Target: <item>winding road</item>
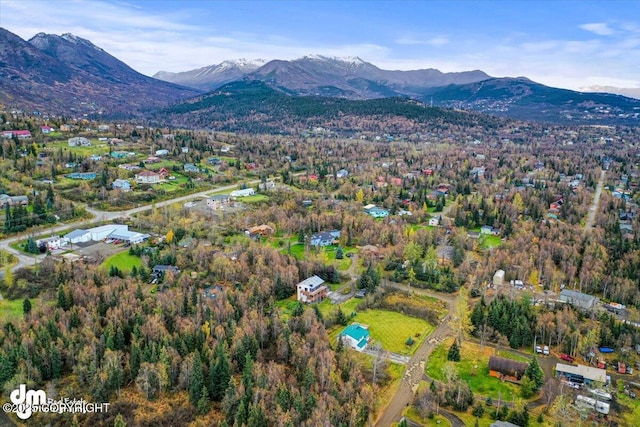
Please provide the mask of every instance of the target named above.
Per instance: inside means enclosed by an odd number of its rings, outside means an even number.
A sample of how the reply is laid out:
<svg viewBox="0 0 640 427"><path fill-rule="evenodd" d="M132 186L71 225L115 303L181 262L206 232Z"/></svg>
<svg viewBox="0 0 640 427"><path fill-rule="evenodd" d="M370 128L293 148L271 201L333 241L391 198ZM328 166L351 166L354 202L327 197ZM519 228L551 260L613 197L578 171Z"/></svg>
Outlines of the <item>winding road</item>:
<svg viewBox="0 0 640 427"><path fill-rule="evenodd" d="M399 388L389 404L374 425L381 427L387 427L401 419L403 410L411 403L423 376L426 361L433 350L446 338L452 335L453 331L450 326L448 321L450 314L447 314L433 332L424 340L422 344L407 363L404 375ZM455 299L455 295L448 295L418 288L411 288L411 292L420 295L424 295L436 298L447 303L450 312ZM384 280L383 286L405 291L409 289L406 286ZM452 421L452 426L457 426L464 425ZM457 418L451 414L448 415Z"/></svg>

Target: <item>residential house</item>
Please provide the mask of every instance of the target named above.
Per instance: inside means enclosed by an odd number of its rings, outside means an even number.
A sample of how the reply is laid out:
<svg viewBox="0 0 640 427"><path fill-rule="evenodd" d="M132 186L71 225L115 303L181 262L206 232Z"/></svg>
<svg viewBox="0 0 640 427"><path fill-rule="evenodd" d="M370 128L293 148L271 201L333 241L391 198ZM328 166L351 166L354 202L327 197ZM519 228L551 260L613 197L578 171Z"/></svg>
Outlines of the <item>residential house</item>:
<svg viewBox="0 0 640 427"><path fill-rule="evenodd" d="M214 286L212 286L206 287L203 291L202 296L207 299L216 300L218 297L223 291L223 287L218 285Z"/></svg>
<svg viewBox="0 0 640 427"><path fill-rule="evenodd" d="M348 171L345 169L340 169L336 174L336 178L341 179L339 178L344 178L348 176Z"/></svg>
<svg viewBox="0 0 640 427"><path fill-rule="evenodd" d="M79 173L81 172L76 172L64 175L68 178L73 179L88 180L92 180L96 178L97 174L93 172Z"/></svg>
<svg viewBox="0 0 640 427"><path fill-rule="evenodd" d="M50 251L57 250L69 243L64 239L59 236L53 236L48 238L37 240L36 243L39 248L44 246Z"/></svg>
<svg viewBox="0 0 640 427"><path fill-rule="evenodd" d="M156 279L158 279L163 278L167 271L170 271L176 274L180 273L180 269L175 266L171 265L155 265L152 270L151 276L155 278Z"/></svg>
<svg viewBox="0 0 640 427"><path fill-rule="evenodd" d="M248 236L253 238L255 237L262 236L264 237L273 235L276 232L273 228L268 225L264 224L260 225L251 227L244 232L248 235Z"/></svg>
<svg viewBox="0 0 640 427"><path fill-rule="evenodd" d="M297 291L297 300L304 303L314 303L322 301L328 294L328 288L324 284L324 280L318 276L315 275L304 280L296 285Z"/></svg>
<svg viewBox="0 0 640 427"><path fill-rule="evenodd" d="M28 205L29 200L27 196L10 196L6 194L0 194L0 206L3 207L7 204L11 206L15 206L20 205L24 206Z"/></svg>
<svg viewBox="0 0 640 427"><path fill-rule="evenodd" d="M214 195L208 198L206 202L208 208L213 210L217 210L230 203L230 199L229 195L222 194L220 195Z"/></svg>
<svg viewBox="0 0 640 427"><path fill-rule="evenodd" d="M315 234L313 234L310 241L311 245L316 247L321 246L328 246L333 244L339 238L341 234L340 230L333 230L326 232L322 232Z"/></svg>
<svg viewBox="0 0 640 427"><path fill-rule="evenodd" d="M489 370L489 375L501 379L512 382L517 382L522 378L529 364L509 359L494 356L490 356L488 364Z"/></svg>
<svg viewBox="0 0 640 427"><path fill-rule="evenodd" d="M169 153L170 152L166 149L159 149L161 150L156 150L154 154L157 157L167 156Z"/></svg>
<svg viewBox="0 0 640 427"><path fill-rule="evenodd" d="M363 209L365 209L365 213L375 218L384 218L388 216L389 215L389 211L385 209L377 207L378 206L372 205L368 205Z"/></svg>
<svg viewBox="0 0 640 427"><path fill-rule="evenodd" d="M266 191L275 188L275 182L271 181L267 181L267 182L257 184L260 191Z"/></svg>
<svg viewBox="0 0 640 427"><path fill-rule="evenodd" d="M146 164L150 164L157 163L161 162L161 159L158 157L154 156L150 156L146 159L142 161Z"/></svg>
<svg viewBox="0 0 640 427"><path fill-rule="evenodd" d="M110 157L116 159L123 159L127 157L127 152L121 151L113 151L110 153Z"/></svg>
<svg viewBox="0 0 640 427"><path fill-rule="evenodd" d="M26 130L10 130L8 131L2 131L1 135L3 139L4 138L8 139L16 137L20 140L24 140L31 139L31 135L30 131Z"/></svg>
<svg viewBox="0 0 640 427"><path fill-rule="evenodd" d="M189 151L189 147L183 146L185 147L181 147L181 151L183 154L187 154Z"/></svg>
<svg viewBox="0 0 640 427"><path fill-rule="evenodd" d="M230 193L231 198L239 198L244 197L251 196L255 194L255 190L252 188L245 188L247 189L235 190Z"/></svg>
<svg viewBox="0 0 640 427"><path fill-rule="evenodd" d="M140 172L135 175L135 179L137 183L146 184L156 184L160 182L160 175L157 173L152 171L146 170L141 172Z"/></svg>
<svg viewBox="0 0 640 427"><path fill-rule="evenodd" d="M117 190L124 191L122 192L127 192L131 191L131 185L129 181L124 179L117 179L113 181L112 185L112 189Z"/></svg>
<svg viewBox="0 0 640 427"><path fill-rule="evenodd" d="M521 427L517 425L507 421L497 420L490 425L490 427Z"/></svg>
<svg viewBox="0 0 640 427"><path fill-rule="evenodd" d="M489 225L485 225L481 227L481 234L490 235L499 235L500 231L500 230Z"/></svg>
<svg viewBox="0 0 640 427"><path fill-rule="evenodd" d="M207 158L207 163L210 165L214 166L218 166L222 163L221 159L213 157L212 157L208 159Z"/></svg>
<svg viewBox="0 0 640 427"><path fill-rule="evenodd" d="M98 125L98 132L105 132L109 131L109 127L110 128L108 124L102 124Z"/></svg>
<svg viewBox="0 0 640 427"><path fill-rule="evenodd" d="M200 172L200 168L196 166L192 163L187 163L183 165L184 172L191 173L198 173Z"/></svg>
<svg viewBox="0 0 640 427"><path fill-rule="evenodd" d="M53 128L49 126L40 126L40 129L43 134L48 134L54 131L54 128Z"/></svg>
<svg viewBox="0 0 640 427"><path fill-rule="evenodd" d="M68 139L68 145L71 147L85 146L86 147L91 146L91 143L87 138L83 137L73 137Z"/></svg>
<svg viewBox="0 0 640 427"><path fill-rule="evenodd" d="M367 346L370 340L370 333L368 329L368 325L364 325L359 323L353 323L345 328L339 335L337 339L342 341L344 345L354 349L357 351L362 352Z"/></svg>
<svg viewBox="0 0 640 427"><path fill-rule="evenodd" d="M393 177L389 179L391 184L392 185L397 187L402 186L402 178L398 177Z"/></svg>
<svg viewBox="0 0 640 427"><path fill-rule="evenodd" d="M429 217L428 224L430 226L438 226L440 223L441 218L438 214L438 216L434 216L430 218Z"/></svg>
<svg viewBox="0 0 640 427"><path fill-rule="evenodd" d="M223 153L227 153L230 152L231 148L231 146L224 146L219 150Z"/></svg>
<svg viewBox="0 0 640 427"><path fill-rule="evenodd" d="M60 127L60 131L63 132L69 132L75 129L73 125L65 124L61 124Z"/></svg>
<svg viewBox="0 0 640 427"><path fill-rule="evenodd" d="M570 304L579 309L587 311L590 311L594 309L599 300L596 296L586 294L576 291L567 289L563 289L560 294L560 301L566 303Z"/></svg>
<svg viewBox="0 0 640 427"><path fill-rule="evenodd" d="M593 383L606 384L607 382L607 373L605 369L602 369L584 365L579 365L577 366L558 363L556 365L556 376L578 384L585 384L589 385Z"/></svg>

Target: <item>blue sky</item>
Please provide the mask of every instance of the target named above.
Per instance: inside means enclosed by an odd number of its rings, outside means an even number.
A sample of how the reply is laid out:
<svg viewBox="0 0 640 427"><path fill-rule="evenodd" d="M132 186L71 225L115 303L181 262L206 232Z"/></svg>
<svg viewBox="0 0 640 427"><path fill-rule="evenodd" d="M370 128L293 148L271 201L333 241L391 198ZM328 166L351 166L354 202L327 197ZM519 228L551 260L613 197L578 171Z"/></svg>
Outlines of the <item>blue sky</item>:
<svg viewBox="0 0 640 427"><path fill-rule="evenodd" d="M184 71L238 58L293 59L309 54L336 56L357 56L384 69L401 69L436 68L447 72L480 69L494 76L524 76L548 85L578 89L594 85L640 88L640 2L635 0L615 1L544 1L485 1L481 0L419 1L321 1L317 0L289 1L196 1L0 0L0 25L27 40L39 32L60 34L69 32L89 40L144 74L151 75L158 71Z"/></svg>

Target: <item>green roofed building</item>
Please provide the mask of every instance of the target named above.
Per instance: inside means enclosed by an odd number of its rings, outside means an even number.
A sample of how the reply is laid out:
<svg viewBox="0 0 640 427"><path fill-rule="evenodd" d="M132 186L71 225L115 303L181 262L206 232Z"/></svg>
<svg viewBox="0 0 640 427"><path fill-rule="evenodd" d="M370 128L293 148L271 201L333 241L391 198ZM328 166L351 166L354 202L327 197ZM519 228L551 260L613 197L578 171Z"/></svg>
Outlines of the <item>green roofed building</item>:
<svg viewBox="0 0 640 427"><path fill-rule="evenodd" d="M360 352L364 350L368 344L370 339L370 333L368 329L368 325L364 325L359 323L353 323L347 327L342 331L338 337L344 344Z"/></svg>

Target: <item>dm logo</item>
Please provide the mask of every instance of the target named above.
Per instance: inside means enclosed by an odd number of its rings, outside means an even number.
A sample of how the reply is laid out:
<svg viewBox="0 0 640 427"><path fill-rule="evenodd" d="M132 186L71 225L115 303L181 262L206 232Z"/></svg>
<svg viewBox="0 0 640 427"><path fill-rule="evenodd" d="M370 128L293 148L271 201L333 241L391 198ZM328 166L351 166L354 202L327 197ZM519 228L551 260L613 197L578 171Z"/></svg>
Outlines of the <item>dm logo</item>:
<svg viewBox="0 0 640 427"><path fill-rule="evenodd" d="M19 387L11 392L10 397L11 402L16 405L17 410L15 411L18 418L25 420L29 418L32 414L34 406L43 405L47 403L47 399L45 391L41 390L26 390L26 384L20 384Z"/></svg>

